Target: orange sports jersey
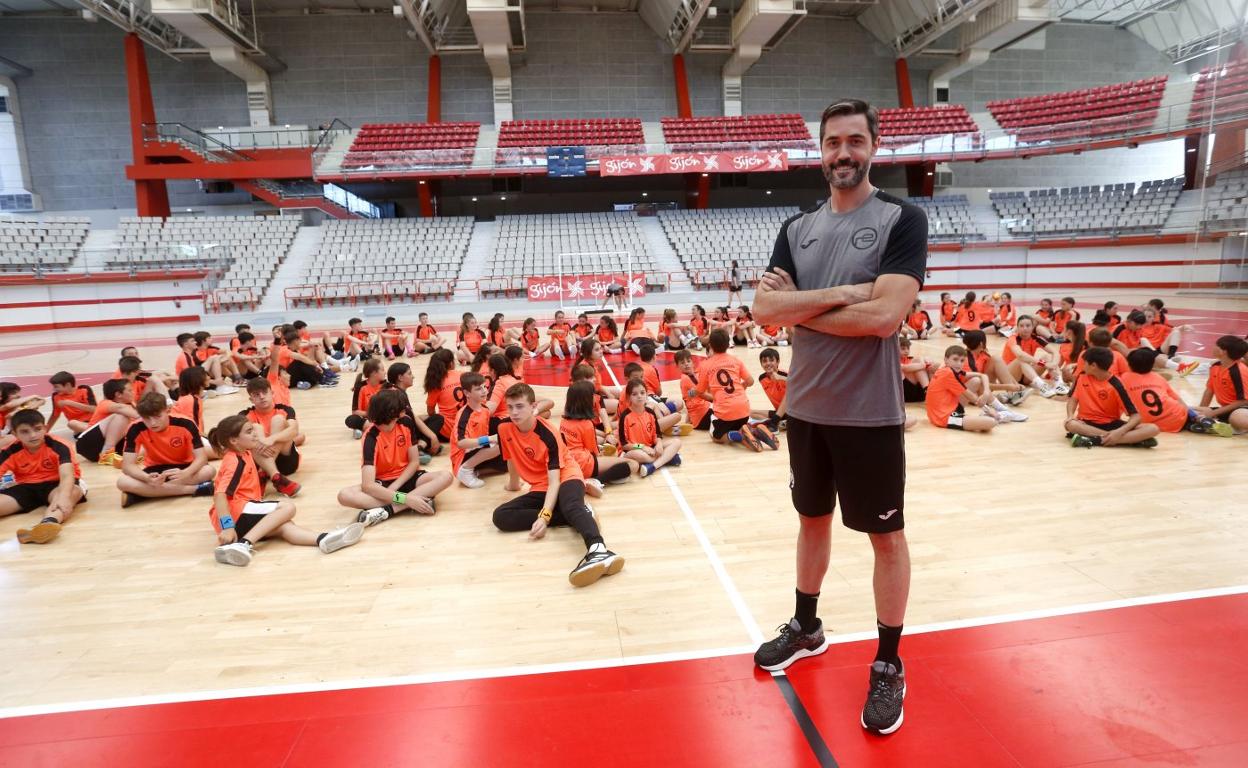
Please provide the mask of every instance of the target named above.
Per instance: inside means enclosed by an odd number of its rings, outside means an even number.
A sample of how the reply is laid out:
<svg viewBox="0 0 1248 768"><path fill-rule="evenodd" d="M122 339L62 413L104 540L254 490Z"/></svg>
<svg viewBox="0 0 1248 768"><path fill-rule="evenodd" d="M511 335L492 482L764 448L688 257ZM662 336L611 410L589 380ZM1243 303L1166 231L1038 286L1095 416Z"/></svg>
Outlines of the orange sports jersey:
<svg viewBox="0 0 1248 768"><path fill-rule="evenodd" d="M744 381L749 374L741 360L726 353L719 353L711 356L703 361L699 369L700 380L695 390L701 394L709 391L713 398L713 411L717 419L728 421L749 417L750 408Z"/></svg>
<svg viewBox="0 0 1248 768"><path fill-rule="evenodd" d="M523 348L530 352L535 351L538 347L540 339L540 332L535 328L530 328L523 331L521 337L521 341Z"/></svg>
<svg viewBox="0 0 1248 768"><path fill-rule="evenodd" d="M1127 391L1133 404L1144 422L1156 424L1162 432L1175 433L1182 431L1187 423L1188 409L1177 394L1161 376L1155 373L1140 374L1129 371L1119 379Z"/></svg>
<svg viewBox="0 0 1248 768"><path fill-rule="evenodd" d="M438 332L436 330L432 325L425 324L427 325L418 325L416 329L416 335L417 339L425 341L429 339Z"/></svg>
<svg viewBox="0 0 1248 768"><path fill-rule="evenodd" d="M273 395L274 404L290 405L291 399L289 387L281 377L280 373L281 367L270 367L266 377L270 383Z"/></svg>
<svg viewBox="0 0 1248 768"><path fill-rule="evenodd" d="M233 450L226 450L214 481L214 494L225 494L231 517L237 522L247 503L254 501L260 501L263 497L263 488L260 482L259 473L250 452L240 453ZM218 532L222 530L216 507L214 502L209 511L210 521Z"/></svg>
<svg viewBox="0 0 1248 768"><path fill-rule="evenodd" d="M296 419L295 411L292 406L275 403L274 408L266 413L258 411L254 406L239 412L240 415L244 415L248 420L259 425L262 429L264 435L269 437L272 433L272 421L275 416L282 415L288 422Z"/></svg>
<svg viewBox="0 0 1248 768"><path fill-rule="evenodd" d="M399 418L393 428L387 432L374 424L365 435L362 448L363 466L374 466L376 479L383 483L397 478L410 463L409 451L415 443L415 436L418 430L413 420L406 416Z"/></svg>
<svg viewBox="0 0 1248 768"><path fill-rule="evenodd" d="M681 373L681 393L685 400L689 422L695 426L700 424L711 407L711 403L700 397L688 397L688 393L697 388L697 382L687 374Z"/></svg>
<svg viewBox="0 0 1248 768"><path fill-rule="evenodd" d="M199 365L199 360L197 360L194 354L180 351L176 359L173 372L175 376L179 375L182 371L189 367L194 367Z"/></svg>
<svg viewBox="0 0 1248 768"><path fill-rule="evenodd" d="M464 343L469 351L474 354L479 350L486 337L484 333L479 329L474 329L466 331L462 331L458 334L459 338L459 342Z"/></svg>
<svg viewBox="0 0 1248 768"><path fill-rule="evenodd" d="M1003 327L1013 328L1017 323L1017 312L1015 308L1012 304L1001 304L997 310L997 321Z"/></svg>
<svg viewBox="0 0 1248 768"><path fill-rule="evenodd" d="M484 407L475 410L465 405L459 411L454 421L453 433L455 438L450 440L451 448L452 474L458 472L468 450L475 450L460 447L458 441L468 439L474 439L489 435L490 419L490 412L488 408Z"/></svg>
<svg viewBox="0 0 1248 768"><path fill-rule="evenodd" d="M571 327L567 322L561 323L553 323L548 328L548 333L551 338L564 343L571 332Z"/></svg>
<svg viewBox="0 0 1248 768"><path fill-rule="evenodd" d="M449 370L440 387L427 393L426 404L427 409L436 409L437 413L443 416L444 420L442 436L448 438L452 435L452 425L460 408L465 404L466 398L460 383L463 372L456 370Z"/></svg>
<svg viewBox="0 0 1248 768"><path fill-rule="evenodd" d="M761 325L762 330L766 335L774 337L779 333L782 327L778 325ZM928 323L930 324L930 317Z"/></svg>
<svg viewBox="0 0 1248 768"><path fill-rule="evenodd" d="M665 320L661 320L658 324L657 337L661 339L664 339L670 336L670 324Z"/></svg>
<svg viewBox="0 0 1248 768"><path fill-rule="evenodd" d="M1089 375L1082 375L1076 379L1073 395L1078 403L1078 418L1084 422L1107 423L1120 420L1124 412L1131 415L1137 411L1121 380L1116 375L1105 381L1100 381Z"/></svg>
<svg viewBox="0 0 1248 768"><path fill-rule="evenodd" d="M1108 325L1108 329L1112 332L1117 326L1121 324L1122 320L1119 316L1115 314L1110 316Z"/></svg>
<svg viewBox="0 0 1248 768"><path fill-rule="evenodd" d="M625 336L629 339L642 338L655 339L654 332L650 330L647 326L642 323L637 323L632 327L625 330Z"/></svg>
<svg viewBox="0 0 1248 768"><path fill-rule="evenodd" d="M1041 309L1037 309L1033 314L1034 316L1042 319L1051 321L1054 317L1054 312L1050 310Z"/></svg>
<svg viewBox="0 0 1248 768"><path fill-rule="evenodd" d="M578 322L573 328L574 335L578 338L588 337L594 333L594 326L588 322Z"/></svg>
<svg viewBox="0 0 1248 768"><path fill-rule="evenodd" d="M187 394L178 398L170 409L171 415L181 417L192 421L201 432L203 431L203 405L201 396Z"/></svg>
<svg viewBox="0 0 1248 768"><path fill-rule="evenodd" d="M648 409L644 409L639 413L634 412L629 408L620 407L618 418L618 425L619 437L621 444L643 444L649 446L655 446L658 442L660 429L656 415Z"/></svg>
<svg viewBox="0 0 1248 768"><path fill-rule="evenodd" d="M1018 357L1014 351L1015 345L1025 353L1034 357L1038 350L1042 349L1045 345L1037 336L1033 335L1027 338L1023 338L1020 336L1015 336L1008 340L1004 348L1003 357L1006 363L1011 363Z"/></svg>
<svg viewBox="0 0 1248 768"><path fill-rule="evenodd" d="M986 373L991 363L991 357L985 349L981 348L973 351L968 351L967 360L967 366L970 372Z"/></svg>
<svg viewBox="0 0 1248 768"><path fill-rule="evenodd" d="M702 316L696 316L691 319L689 324L691 329L699 336L705 336L707 333L708 324L706 318Z"/></svg>
<svg viewBox="0 0 1248 768"><path fill-rule="evenodd" d="M1206 388L1213 393L1219 405L1225 406L1248 399L1248 390L1245 385L1248 380L1248 365L1241 361L1236 361L1227 366L1219 362L1213 363L1210 368Z"/></svg>
<svg viewBox="0 0 1248 768"><path fill-rule="evenodd" d="M596 430L592 420L584 419L570 419L565 416L559 422L559 431L570 455L580 468L584 477L593 477L595 468L595 457L599 454Z"/></svg>
<svg viewBox="0 0 1248 768"><path fill-rule="evenodd" d="M1132 330L1125 323L1115 328L1112 332L1113 338L1119 341L1129 349L1139 348L1142 335L1141 329Z"/></svg>
<svg viewBox="0 0 1248 768"><path fill-rule="evenodd" d="M597 335L599 342L608 343L615 340L618 335L608 327L599 325L597 329Z"/></svg>
<svg viewBox="0 0 1248 768"><path fill-rule="evenodd" d="M392 329L384 328L384 327L378 330L378 335L387 343L393 345L399 343L401 337L404 333L403 329L397 327Z"/></svg>
<svg viewBox="0 0 1248 768"><path fill-rule="evenodd" d="M104 400L97 404L95 410L89 420L88 425L92 426L98 423L112 414L110 407L116 401Z"/></svg>
<svg viewBox="0 0 1248 768"><path fill-rule="evenodd" d="M993 305L986 301L981 300L974 302L973 307L977 320L982 323L991 321L995 313L995 309Z"/></svg>
<svg viewBox="0 0 1248 768"><path fill-rule="evenodd" d="M1130 370L1125 357L1121 353L1116 350L1111 350L1114 361L1110 369L1111 374L1118 377ZM1076 365L1075 375L1080 375L1084 372L1086 365L1084 357L1082 353Z"/></svg>
<svg viewBox="0 0 1248 768"><path fill-rule="evenodd" d="M1139 332L1140 337L1148 340L1155 349L1164 349L1165 343L1173 330L1173 327L1162 323L1154 323L1143 326Z"/></svg>
<svg viewBox="0 0 1248 768"><path fill-rule="evenodd" d="M959 408L961 395L965 390L965 374L945 366L938 369L932 377L927 390L925 405L929 422L938 427L947 427L949 418Z"/></svg>
<svg viewBox="0 0 1248 768"><path fill-rule="evenodd" d="M232 337L229 341L229 345L232 352L237 352L241 345L241 341L236 337Z"/></svg>
<svg viewBox="0 0 1248 768"><path fill-rule="evenodd" d="M508 414L507 405L505 395L506 391L512 386L520 382L514 375L502 375L492 385L489 398L489 403L497 403L493 408L493 415L499 418L505 418Z"/></svg>
<svg viewBox="0 0 1248 768"><path fill-rule="evenodd" d="M959 304L955 313L954 319L954 323L960 330L978 330L980 326L977 311L974 306L968 307L964 304Z"/></svg>
<svg viewBox="0 0 1248 768"><path fill-rule="evenodd" d="M502 457L514 466L521 479L530 485L530 492L546 491L549 487L548 474L550 470L558 469L560 483L575 479L584 479L579 464L572 459L563 440L545 419L537 418L532 429L527 432L521 431L511 420L505 420L499 424L498 433Z"/></svg>
<svg viewBox="0 0 1248 768"><path fill-rule="evenodd" d="M166 428L160 431L151 430L142 420L133 423L126 433L122 449L123 453L143 453L143 466L174 465L190 464L194 459L194 450L204 447L200 432L192 421L172 415Z"/></svg>
<svg viewBox="0 0 1248 768"><path fill-rule="evenodd" d="M930 328L931 324L930 316L924 309L910 314L907 318L906 322L914 331L921 332ZM774 333L766 329L769 327L764 327L764 331L770 335L774 335Z"/></svg>
<svg viewBox="0 0 1248 768"><path fill-rule="evenodd" d="M0 452L0 475L11 472L18 485L55 482L59 481L60 464L72 464L75 478L81 478L81 472L74 452L66 443L56 436L45 435L44 442L36 451L29 451L19 442L13 444L6 449Z"/></svg>
<svg viewBox="0 0 1248 768"><path fill-rule="evenodd" d="M767 373L763 373L757 378L772 405L773 409L778 409L784 398L787 392L787 377Z"/></svg>
<svg viewBox="0 0 1248 768"><path fill-rule="evenodd" d="M1069 311L1063 310L1058 310L1054 316L1053 328L1056 333L1064 333L1067 323L1073 321L1078 321L1081 317L1080 313L1073 309Z"/></svg>
<svg viewBox="0 0 1248 768"><path fill-rule="evenodd" d="M68 419L80 420L80 417L84 415L83 411L76 409L65 411L60 404L68 401L86 405L94 406L97 404L92 388L85 385L78 385L73 393L68 395L53 393L51 397L52 411L47 423L47 429L50 430L62 412L66 413Z"/></svg>
<svg viewBox="0 0 1248 768"><path fill-rule="evenodd" d="M955 316L958 304L950 299L942 302L940 313L942 323L947 324L952 323Z"/></svg>
<svg viewBox="0 0 1248 768"><path fill-rule="evenodd" d="M356 393L354 410L367 412L369 403L374 395L381 391L382 387L382 383L374 384L370 384L365 381Z"/></svg>
<svg viewBox="0 0 1248 768"><path fill-rule="evenodd" d="M643 381L649 393L657 396L662 394L661 389L661 379L657 369L653 364L643 361L639 361L639 365L642 367L643 375Z"/></svg>
<svg viewBox="0 0 1248 768"><path fill-rule="evenodd" d="M503 347L507 346L506 337L506 331L501 328L497 330L489 332L489 340L491 344L497 347Z"/></svg>

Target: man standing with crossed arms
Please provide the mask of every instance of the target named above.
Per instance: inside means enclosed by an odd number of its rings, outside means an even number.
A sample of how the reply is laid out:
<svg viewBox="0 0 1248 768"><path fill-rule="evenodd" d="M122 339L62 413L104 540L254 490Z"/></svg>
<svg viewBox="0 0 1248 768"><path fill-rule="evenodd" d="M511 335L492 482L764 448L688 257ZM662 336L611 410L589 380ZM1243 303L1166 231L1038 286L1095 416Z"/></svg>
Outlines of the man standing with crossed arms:
<svg viewBox="0 0 1248 768"><path fill-rule="evenodd" d="M861 100L845 99L823 110L820 129L821 165L831 191L826 203L786 220L777 238L771 262L755 296L754 313L759 324L796 326L787 398L791 496L800 518L795 616L755 652L755 664L770 671L782 670L799 659L821 653L828 648L816 603L831 553L831 517L838 497L844 526L868 534L874 550L874 591L879 643L860 723L865 729L885 735L902 725L906 678L898 650L909 589L910 563L904 531L904 413L897 332L926 276L927 222L922 209L875 189L867 178L871 161L879 147L878 111Z"/></svg>

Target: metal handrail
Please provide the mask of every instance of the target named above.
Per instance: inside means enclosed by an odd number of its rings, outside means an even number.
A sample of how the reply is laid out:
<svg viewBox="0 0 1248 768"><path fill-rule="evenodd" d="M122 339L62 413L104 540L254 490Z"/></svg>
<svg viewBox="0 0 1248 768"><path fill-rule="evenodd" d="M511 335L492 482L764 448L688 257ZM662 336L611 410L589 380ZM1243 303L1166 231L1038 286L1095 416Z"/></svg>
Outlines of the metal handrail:
<svg viewBox="0 0 1248 768"><path fill-rule="evenodd" d="M144 123L142 127L144 142L157 142L172 141L189 145L211 162L226 162L218 155L224 155L233 161L253 161L255 158L228 145L200 131L179 122Z"/></svg>

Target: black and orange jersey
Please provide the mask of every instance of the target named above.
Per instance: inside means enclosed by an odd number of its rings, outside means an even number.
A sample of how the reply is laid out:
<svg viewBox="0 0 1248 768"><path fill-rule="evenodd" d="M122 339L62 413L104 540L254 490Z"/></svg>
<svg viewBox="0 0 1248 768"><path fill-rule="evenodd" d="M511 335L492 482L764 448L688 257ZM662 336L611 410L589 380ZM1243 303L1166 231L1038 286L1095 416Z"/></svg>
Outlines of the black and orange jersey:
<svg viewBox="0 0 1248 768"><path fill-rule="evenodd" d="M11 472L16 484L32 484L54 482L59 482L61 464L72 464L75 478L81 478L81 471L73 450L62 439L49 435L45 435L43 444L35 451L28 450L19 441L0 452L0 475Z"/></svg>
<svg viewBox="0 0 1248 768"><path fill-rule="evenodd" d="M89 425L93 426L113 413L111 406L117 405L116 401L108 400L103 400L96 405L96 407L89 420Z"/></svg>
<svg viewBox="0 0 1248 768"><path fill-rule="evenodd" d="M68 401L85 405L96 406L97 402L91 387L84 385L78 385L72 394L53 393L51 397L52 405L52 411L47 423L47 429L50 430L62 413L66 413L67 419L80 420L82 416L86 415L84 411L73 409L66 411L61 404Z"/></svg>
<svg viewBox="0 0 1248 768"><path fill-rule="evenodd" d="M1075 309L1067 310L1060 309L1054 313L1053 324L1053 330L1057 333L1063 333L1068 323L1072 321L1078 321L1081 317L1080 313Z"/></svg>
<svg viewBox="0 0 1248 768"><path fill-rule="evenodd" d="M1166 342L1174 329L1171 326L1161 322L1155 322L1142 327L1139 332L1140 337L1148 340L1155 349L1163 350Z"/></svg>
<svg viewBox="0 0 1248 768"><path fill-rule="evenodd" d="M415 331L417 339L424 341L426 341L438 333L436 330L431 324L425 324L423 325L418 325Z"/></svg>
<svg viewBox="0 0 1248 768"><path fill-rule="evenodd" d="M705 359L699 367L699 381L695 388L699 394L708 392L712 395L715 418L728 421L749 417L750 408L744 381L749 375L744 363L739 359L726 353L717 353Z"/></svg>
<svg viewBox="0 0 1248 768"><path fill-rule="evenodd" d="M353 410L367 412L369 403L374 395L381 391L383 387L382 383L370 384L365 380L355 394L355 401Z"/></svg>
<svg viewBox="0 0 1248 768"><path fill-rule="evenodd" d="M686 398L685 402L689 422L694 425L700 424L711 407L711 403L700 397L689 397L688 393L692 390L696 390L697 386L696 378L682 372L680 381L682 397Z"/></svg>
<svg viewBox="0 0 1248 768"><path fill-rule="evenodd" d="M1012 328L1016 326L1017 322L1017 309L1011 304L1002 303L997 307L996 318L999 325L1004 328Z"/></svg>
<svg viewBox="0 0 1248 768"><path fill-rule="evenodd" d="M965 390L965 374L945 366L936 371L929 384L925 401L925 406L929 422L938 427L946 427L950 416L959 408L961 395Z"/></svg>
<svg viewBox="0 0 1248 768"><path fill-rule="evenodd" d="M503 375L493 382L491 386L487 407L491 408L493 415L498 418L504 418L508 416L508 411L505 396L507 390L512 386L519 383L519 379L512 375Z"/></svg>
<svg viewBox="0 0 1248 768"><path fill-rule="evenodd" d="M275 416L282 415L288 422L296 420L296 413L292 406L275 403L274 408L267 412L261 412L253 406L238 413L250 421L259 425L262 429L264 435L269 437L272 433L272 421Z"/></svg>
<svg viewBox="0 0 1248 768"><path fill-rule="evenodd" d="M960 330L976 330L980 328L981 319L974 305L968 306L960 302L956 309L953 322ZM989 320L990 316L982 320Z"/></svg>
<svg viewBox="0 0 1248 768"><path fill-rule="evenodd" d="M596 332L598 340L603 343L609 343L613 341L617 338L617 334L608 327L607 326L599 325Z"/></svg>
<svg viewBox="0 0 1248 768"><path fill-rule="evenodd" d="M783 375L774 375L764 372L757 378L772 405L773 409L779 408L787 392L787 377Z"/></svg>
<svg viewBox="0 0 1248 768"><path fill-rule="evenodd" d="M1115 349L1110 349L1114 361L1110 369L1111 374L1115 376L1120 376L1130 370L1125 357ZM1080 375L1084 373L1086 365L1084 354L1081 354L1076 365L1075 374Z"/></svg>
<svg viewBox="0 0 1248 768"><path fill-rule="evenodd" d="M657 417L650 409L644 409L639 413L627 408L621 407L618 416L618 424L619 438L622 445L641 444L648 446L654 446L658 443L660 428Z"/></svg>
<svg viewBox="0 0 1248 768"><path fill-rule="evenodd" d="M232 450L227 450L222 458L220 466L214 481L214 494L225 494L231 516L237 521L247 503L254 501L260 501L263 497L263 489L254 460L249 452L242 453ZM218 532L222 530L215 504L210 507L209 515L211 523Z"/></svg>
<svg viewBox="0 0 1248 768"><path fill-rule="evenodd" d="M443 416L444 420L442 431L442 436L448 438L452 435L452 426L459 410L466 403L466 397L460 384L462 372L455 370L449 370L440 387L427 393L426 404L427 409L436 409L437 413Z"/></svg>
<svg viewBox="0 0 1248 768"><path fill-rule="evenodd" d="M180 351L175 359L174 371L173 372L175 376L179 375L184 370L189 367L194 367L200 364L193 353L189 353L184 351Z"/></svg>
<svg viewBox="0 0 1248 768"><path fill-rule="evenodd" d="M968 350L966 358L968 372L986 373L991 363L991 356L985 349L981 348L973 351Z"/></svg>
<svg viewBox="0 0 1248 768"><path fill-rule="evenodd" d="M1248 391L1245 386L1248 381L1248 365L1241 361L1236 361L1228 365L1217 362L1213 363L1210 368L1206 388L1211 391L1219 404L1225 406L1241 401L1248 400Z"/></svg>
<svg viewBox="0 0 1248 768"><path fill-rule="evenodd" d="M498 347L503 347L507 346L506 331L501 328L497 330L489 331L488 337L491 344Z"/></svg>
<svg viewBox="0 0 1248 768"><path fill-rule="evenodd" d="M653 364L643 361L638 361L643 370L643 381L649 393L657 396L662 394L661 385L661 379L657 369Z"/></svg>
<svg viewBox="0 0 1248 768"><path fill-rule="evenodd" d="M922 332L932 327L932 322L929 313L924 310L919 310L908 315L906 322L907 325L917 332ZM774 336L774 332L768 334Z"/></svg>
<svg viewBox="0 0 1248 768"><path fill-rule="evenodd" d="M475 354L480 348L485 341L486 336L479 328L466 331L461 331L458 335L458 341L465 344L470 353Z"/></svg>
<svg viewBox="0 0 1248 768"><path fill-rule="evenodd" d="M639 321L625 328L624 334L626 339L630 341L637 338L644 338L653 340L655 337L653 332L642 322Z"/></svg>
<svg viewBox="0 0 1248 768"><path fill-rule="evenodd" d="M1134 349L1139 347L1142 334L1140 329L1131 329L1125 323L1116 327L1112 332L1113 338L1123 344L1129 349Z"/></svg>
<svg viewBox="0 0 1248 768"><path fill-rule="evenodd" d="M474 409L466 405L458 411L454 421L454 439L450 440L451 448L452 474L457 473L467 452L474 449L465 449L459 446L458 440L476 439L490 434L490 419L491 413L487 407Z"/></svg>
<svg viewBox="0 0 1248 768"><path fill-rule="evenodd" d="M584 419L571 419L565 416L559 422L559 430L570 455L578 464L584 477L588 478L594 476L595 458L599 452L596 430L592 420Z"/></svg>
<svg viewBox="0 0 1248 768"><path fill-rule="evenodd" d="M1168 383L1160 375L1151 372L1142 374L1129 371L1119 379L1130 397L1132 402L1144 422L1156 424L1161 431L1169 433L1178 433L1186 427L1188 416L1188 409L1181 399Z"/></svg>
<svg viewBox="0 0 1248 768"><path fill-rule="evenodd" d="M1006 344L1003 351L1003 357L1006 363L1012 362L1018 357L1014 350L1015 345L1025 353L1029 355L1033 356L1047 344L1034 334L1026 338L1019 336L1015 336L1007 340Z"/></svg>
<svg viewBox="0 0 1248 768"><path fill-rule="evenodd" d="M703 316L699 315L691 318L689 324L690 327L699 337L707 335L708 329L708 324L707 319Z"/></svg>
<svg viewBox="0 0 1248 768"><path fill-rule="evenodd" d="M578 339L588 337L594 333L594 327L591 323L587 322L577 322L572 328L572 332Z"/></svg>
<svg viewBox="0 0 1248 768"><path fill-rule="evenodd" d="M579 464L572 459L563 440L547 421L539 417L530 431L521 431L511 420L504 420L499 424L498 433L502 457L512 465L522 480L530 485L530 491L545 491L549 487L548 472L557 468L560 472L560 483L575 479L584 479Z"/></svg>
<svg viewBox="0 0 1248 768"><path fill-rule="evenodd" d="M1078 418L1084 422L1107 423L1120 420L1124 413L1131 415L1138 412L1121 380L1115 376L1111 376L1108 380L1102 381L1086 374L1077 377L1072 395L1078 403Z"/></svg>
<svg viewBox="0 0 1248 768"><path fill-rule="evenodd" d="M158 431L150 429L142 420L134 422L126 433L122 449L123 453L143 453L144 466L188 464L194 460L194 451L203 447L201 433L191 420L175 416L171 416L165 429Z"/></svg>
<svg viewBox="0 0 1248 768"><path fill-rule="evenodd" d="M192 421L201 432L203 432L203 407L202 398L197 395L186 394L178 398L170 409L171 415L181 417Z"/></svg>
<svg viewBox="0 0 1248 768"><path fill-rule="evenodd" d="M1037 310L1032 314L1036 317L1048 321L1052 321L1055 313L1051 310L1047 310L1042 308Z"/></svg>
<svg viewBox="0 0 1248 768"><path fill-rule="evenodd" d="M954 319L958 305L959 304L951 299L943 301L941 305L940 316L943 324L951 324Z"/></svg>
<svg viewBox="0 0 1248 768"><path fill-rule="evenodd" d="M409 452L414 443L418 430L412 418L405 416L399 418L391 430L385 431L375 425L370 428L364 438L362 450L362 462L364 466L374 466L376 480L383 482L390 481L402 474L410 462Z"/></svg>

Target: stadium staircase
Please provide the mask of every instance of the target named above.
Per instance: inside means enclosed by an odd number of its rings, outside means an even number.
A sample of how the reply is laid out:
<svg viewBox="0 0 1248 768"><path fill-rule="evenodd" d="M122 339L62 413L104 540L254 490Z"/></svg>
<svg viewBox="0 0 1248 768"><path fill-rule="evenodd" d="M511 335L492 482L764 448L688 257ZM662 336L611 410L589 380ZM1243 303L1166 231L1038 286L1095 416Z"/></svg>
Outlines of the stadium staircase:
<svg viewBox="0 0 1248 768"><path fill-rule="evenodd" d="M457 302L462 301L474 301L478 299L477 282L486 276L490 258L494 251L494 245L498 224L493 221L478 221L474 225L467 252L459 272L453 300Z"/></svg>
<svg viewBox="0 0 1248 768"><path fill-rule="evenodd" d="M285 291L288 287L302 283L310 260L319 251L323 237L322 227L301 226L298 231L286 257L275 274L258 308L259 312L282 312L286 310Z"/></svg>
<svg viewBox="0 0 1248 768"><path fill-rule="evenodd" d="M693 289L688 274L677 253L672 246L657 217L649 216L647 217L638 217L638 225L657 264L658 270L669 274L670 280L668 287L668 293L690 293Z"/></svg>

